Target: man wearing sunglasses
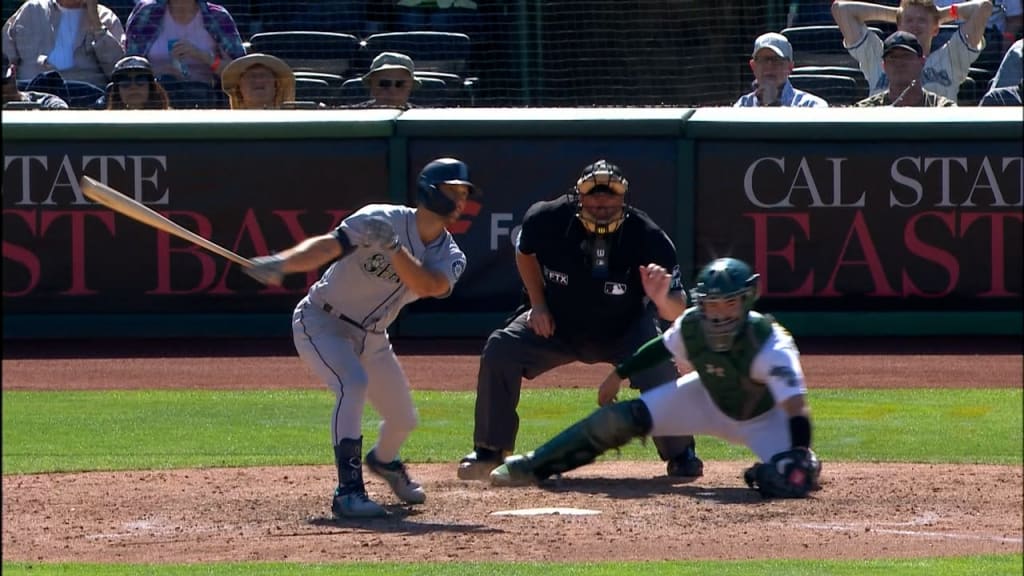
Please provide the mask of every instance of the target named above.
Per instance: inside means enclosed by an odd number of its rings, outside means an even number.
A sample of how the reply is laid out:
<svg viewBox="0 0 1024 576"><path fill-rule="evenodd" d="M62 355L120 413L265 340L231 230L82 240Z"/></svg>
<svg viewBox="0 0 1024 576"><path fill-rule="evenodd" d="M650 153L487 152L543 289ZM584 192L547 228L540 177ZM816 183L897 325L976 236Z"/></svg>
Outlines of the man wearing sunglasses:
<svg viewBox="0 0 1024 576"><path fill-rule="evenodd" d="M404 54L395 52L384 52L375 57L368 72L361 79L368 88L371 98L354 106L356 108L365 108L388 107L407 109L414 106L408 102L412 91L421 86L421 81L414 77L414 62L410 57Z"/></svg>
<svg viewBox="0 0 1024 576"><path fill-rule="evenodd" d="M629 356L636 348L659 334L659 320L670 322L686 308L674 245L666 234L645 213L624 203L629 184L618 166L601 159L585 167L571 192L554 200L537 202L527 211L515 243L516 264L525 289L524 304L505 327L492 332L483 350L478 375L473 451L461 460L457 476L464 480L484 480L514 450L519 425L517 410L523 377L532 379L557 367L574 362L617 364ZM697 477L703 474L703 463L695 456L693 436L654 437L659 456L668 462L667 474L674 477ZM665 360L631 378L631 386L642 391L679 377L675 365Z"/></svg>

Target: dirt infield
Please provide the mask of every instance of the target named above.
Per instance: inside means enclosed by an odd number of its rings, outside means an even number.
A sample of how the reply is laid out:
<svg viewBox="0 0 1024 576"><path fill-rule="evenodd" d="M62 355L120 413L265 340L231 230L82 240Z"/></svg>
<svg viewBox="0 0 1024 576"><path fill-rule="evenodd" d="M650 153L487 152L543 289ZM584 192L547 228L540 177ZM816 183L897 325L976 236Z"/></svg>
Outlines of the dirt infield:
<svg viewBox="0 0 1024 576"><path fill-rule="evenodd" d="M625 462L612 457L539 488L501 489L455 479L454 464L413 464L411 471L429 492L426 505L402 507L378 480L368 479L369 492L393 510L390 519L337 524L326 517L335 472L328 466L12 475L3 477L3 560L10 561L140 562L430 560L578 561L698 559L910 557L1022 552L1024 481L1021 467L832 463L824 456L823 489L808 500L765 502L742 484L741 471L749 462L708 462L705 477L687 485L669 480L658 462ZM4 345L3 390L73 389L321 387L284 343L258 343L231 352L215 345L105 342L72 346ZM1022 387L1022 358L1017 340L985 347L993 356L962 346L882 347L868 351L849 346L803 347L806 376L811 388L898 387ZM441 360L430 343L409 343L396 346L415 389L474 389L479 343L455 344ZM528 387L595 387L608 367L571 365L527 383ZM493 512L547 507L588 509L600 513L588 515L502 516Z"/></svg>

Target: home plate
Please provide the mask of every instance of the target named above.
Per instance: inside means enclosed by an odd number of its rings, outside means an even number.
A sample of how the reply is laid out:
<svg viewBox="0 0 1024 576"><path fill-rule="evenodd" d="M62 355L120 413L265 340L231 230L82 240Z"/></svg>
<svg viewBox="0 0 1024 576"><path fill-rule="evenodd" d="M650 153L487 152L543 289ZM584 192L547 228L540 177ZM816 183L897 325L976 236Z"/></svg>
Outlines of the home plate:
<svg viewBox="0 0 1024 576"><path fill-rule="evenodd" d="M548 515L597 515L602 512L596 510L565 507L546 507L544 508L536 508L496 511L491 513L491 515L504 516L525 516Z"/></svg>

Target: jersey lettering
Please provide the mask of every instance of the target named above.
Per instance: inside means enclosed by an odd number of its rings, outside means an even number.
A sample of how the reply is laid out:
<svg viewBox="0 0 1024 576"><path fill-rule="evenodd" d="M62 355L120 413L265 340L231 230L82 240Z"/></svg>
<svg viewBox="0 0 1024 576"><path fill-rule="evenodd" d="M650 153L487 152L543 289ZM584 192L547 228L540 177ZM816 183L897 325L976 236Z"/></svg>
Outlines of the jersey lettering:
<svg viewBox="0 0 1024 576"><path fill-rule="evenodd" d="M390 262L381 254L373 254L363 262L362 268L366 272L372 275L395 284L401 283L398 275L391 266Z"/></svg>

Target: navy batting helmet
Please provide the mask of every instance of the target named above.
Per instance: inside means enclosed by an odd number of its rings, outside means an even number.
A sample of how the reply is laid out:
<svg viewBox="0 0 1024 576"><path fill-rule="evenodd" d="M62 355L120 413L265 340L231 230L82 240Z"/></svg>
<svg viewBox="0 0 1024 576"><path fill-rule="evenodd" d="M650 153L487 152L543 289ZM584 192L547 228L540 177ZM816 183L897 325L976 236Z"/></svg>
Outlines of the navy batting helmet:
<svg viewBox="0 0 1024 576"><path fill-rule="evenodd" d="M417 201L430 211L446 216L456 209L456 203L438 188L438 184L459 184L468 186L470 198L479 196L480 192L470 180L469 169L465 163L455 158L439 158L428 163L420 172L417 187Z"/></svg>
<svg viewBox="0 0 1024 576"><path fill-rule="evenodd" d="M703 329L709 346L713 351L722 352L730 349L735 337L745 324L749 312L753 307L759 295L758 287L759 275L753 273L749 265L740 260L732 258L719 258L706 265L697 276L696 285L691 292L692 299L701 311ZM707 303L717 300L724 301L737 298L736 303L725 310L707 310Z"/></svg>

